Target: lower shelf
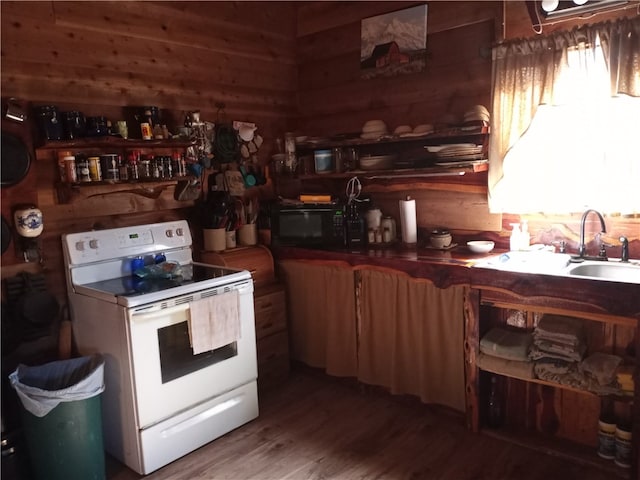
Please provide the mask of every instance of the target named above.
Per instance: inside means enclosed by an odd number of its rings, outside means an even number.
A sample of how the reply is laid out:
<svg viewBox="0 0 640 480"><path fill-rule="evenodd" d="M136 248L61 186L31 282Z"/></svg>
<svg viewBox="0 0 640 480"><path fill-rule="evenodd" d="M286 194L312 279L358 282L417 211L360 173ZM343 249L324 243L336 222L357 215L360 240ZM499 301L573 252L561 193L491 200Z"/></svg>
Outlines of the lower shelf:
<svg viewBox="0 0 640 480"><path fill-rule="evenodd" d="M482 434L550 455L569 460L578 464L588 466L592 468L598 469L618 478L632 478L631 473L632 469L619 467L611 460L604 459L598 456L596 452L596 448L592 448L559 438L546 436L538 434L530 434L523 432L518 432L505 429L490 429L486 428L481 430Z"/></svg>

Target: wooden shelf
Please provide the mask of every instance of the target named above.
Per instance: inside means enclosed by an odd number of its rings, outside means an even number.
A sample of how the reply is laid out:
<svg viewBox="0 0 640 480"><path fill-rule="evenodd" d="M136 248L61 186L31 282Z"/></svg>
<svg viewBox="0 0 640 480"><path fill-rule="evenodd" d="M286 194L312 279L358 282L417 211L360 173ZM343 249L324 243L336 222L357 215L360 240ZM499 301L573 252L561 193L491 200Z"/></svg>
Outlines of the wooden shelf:
<svg viewBox="0 0 640 480"><path fill-rule="evenodd" d="M562 389L582 394L600 397L604 396L622 401L632 402L633 398L632 394L626 395L609 394L607 395L600 395L590 391L557 383L534 378L525 378L511 375L497 369L492 369L484 367L477 367L482 371L483 371L526 382L548 386L555 388Z"/></svg>
<svg viewBox="0 0 640 480"><path fill-rule="evenodd" d="M443 143L483 143L489 132L489 125L483 125L473 129L463 130L464 127L455 127L420 136L411 137L385 136L378 139L363 139L359 137L353 138L332 138L316 142L304 142L296 145L297 151L308 151L332 148L337 147L363 147L381 145L419 143L426 145L437 145Z"/></svg>
<svg viewBox="0 0 640 480"><path fill-rule="evenodd" d="M126 139L116 136L104 136L102 137L86 137L73 140L51 141L45 143L37 148L42 149L54 150L71 149L106 148L185 148L194 145L193 140L177 139L168 139L170 140L160 139L145 140L139 139Z"/></svg>
<svg viewBox="0 0 640 480"><path fill-rule="evenodd" d="M481 429L482 434L550 455L565 459L603 471L610 475L620 478L629 478L630 473L630 469L618 467L613 460L604 459L598 456L596 452L597 448L578 444L571 441L547 435L534 434L530 434L505 428L492 429L486 428Z"/></svg>
<svg viewBox="0 0 640 480"><path fill-rule="evenodd" d="M142 196L147 198L154 199L159 198L166 189L174 186L181 180L188 180L196 177L182 177L171 179L155 179L151 181L129 182L92 182L68 184L69 183L58 183L56 187L59 203L63 204L67 204L85 201L90 198L108 195L128 193Z"/></svg>

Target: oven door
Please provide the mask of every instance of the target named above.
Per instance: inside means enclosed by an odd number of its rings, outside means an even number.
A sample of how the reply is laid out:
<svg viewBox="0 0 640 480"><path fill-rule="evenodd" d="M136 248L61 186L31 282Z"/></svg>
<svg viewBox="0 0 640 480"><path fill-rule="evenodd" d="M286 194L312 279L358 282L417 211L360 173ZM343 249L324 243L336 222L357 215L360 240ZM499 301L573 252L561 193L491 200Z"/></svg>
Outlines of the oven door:
<svg viewBox="0 0 640 480"><path fill-rule="evenodd" d="M232 287L239 290L239 312L241 327L240 339L215 350L194 355L190 345L188 332L189 306L187 302L165 308L162 303L130 310L129 315L130 342L133 360L133 380L135 391L138 427L143 429L182 411L256 379L257 375L256 350L252 282L245 282ZM222 287L216 290L225 291ZM201 293L207 294L209 290Z"/></svg>

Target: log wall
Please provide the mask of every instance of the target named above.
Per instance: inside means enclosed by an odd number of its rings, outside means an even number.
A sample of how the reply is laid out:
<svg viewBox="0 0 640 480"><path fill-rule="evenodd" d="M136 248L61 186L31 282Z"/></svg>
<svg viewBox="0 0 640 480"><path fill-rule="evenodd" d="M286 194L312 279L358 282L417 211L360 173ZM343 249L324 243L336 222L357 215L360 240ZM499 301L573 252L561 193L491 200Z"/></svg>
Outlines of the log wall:
<svg viewBox="0 0 640 480"><path fill-rule="evenodd" d="M300 134L321 136L342 133L360 132L365 120L383 119L391 131L398 125L406 124L437 123L446 115L458 117L475 104L491 105L491 46L505 39L536 36L525 2L428 2L427 37L427 66L424 72L399 76L364 80L360 78L360 22L364 18L417 5L417 2L306 2L299 4L298 15L299 104L300 116L293 126ZM496 240L500 246L509 248L510 223L522 220L518 215L489 215L486 193L479 195L476 188L460 188L446 194L440 194L449 187L430 186L428 192L416 190L411 184L396 184L394 190L403 194L390 195L372 191L370 196L389 214L397 214L397 199L409 194L417 200L418 226L427 229L436 225L445 225L462 233ZM553 217L527 216L531 226L532 241L559 241L564 238L572 252L577 246L580 215ZM640 257L640 218L607 217L608 234L604 241L619 246L618 237L623 234L629 238L632 258ZM623 9L602 13L586 19L570 20L542 25L543 34L589 22L593 23L625 16L637 15L637 2L632 2ZM336 192L344 192L344 180L337 180ZM610 256L619 256L618 248L612 248ZM315 186L303 185L303 189Z"/></svg>
<svg viewBox="0 0 640 480"><path fill-rule="evenodd" d="M428 2L427 69L421 73L388 78L360 79L360 21L364 18L420 4L415 2L123 2L4 1L0 3L2 56L0 84L3 98L16 97L30 105L57 104L62 111L73 109L118 120L130 106L157 105L169 127L181 124L187 111L200 110L204 120L247 120L257 123L266 141L259 153L261 163L269 162L276 137L289 130L318 135L359 131L366 119L381 118L392 128L402 123L433 123L447 114L458 116L475 104L489 105L491 74L490 47L503 38L534 35L524 2ZM53 288L63 292L60 234L67 232L181 218L194 218L192 204L173 202L170 187L156 199L132 195L92 202L89 217L80 204L68 207L57 203L52 181L55 170L48 160L35 156L31 121L23 126L2 118L2 129L18 132L31 146L34 161L27 177L17 185L2 188L2 214L10 220L15 206L29 202L41 206L45 215L45 231L41 238L44 261ZM469 190L459 189L439 195L447 186L420 193L405 189L421 200L419 219L423 228L436 221L432 212L438 212L439 223L482 235L489 232L499 240L508 241L508 224L519 217L490 215L482 194L474 184ZM640 258L640 220L620 218L610 220L611 237L622 233L632 238L632 256ZM530 219L538 236L561 224L563 234L575 239L579 218L534 218ZM23 264L15 242L2 256L2 267ZM402 188L393 194L377 194L383 204L395 205ZM218 118L217 101L227 105ZM609 15L636 15L631 9ZM344 192L343 183L334 190ZM457 215L466 209L473 214ZM570 28L553 25L545 28Z"/></svg>
<svg viewBox="0 0 640 480"><path fill-rule="evenodd" d="M273 139L284 132L287 119L295 114L297 71L296 62L295 9L286 2L243 2L120 2L2 1L1 6L1 31L2 55L1 84L4 110L6 97L16 97L30 105L55 104L61 111L80 110L87 116L103 115L112 120L128 118L132 106L158 105L171 132L182 123L187 112L200 110L202 119L209 122L239 120L255 122L266 141L258 153L261 163L270 157ZM43 211L45 227L41 241L43 264L51 289L65 296L60 235L64 233L184 218L194 220L192 202L178 202L173 199L173 186L164 189L157 198L133 194L120 194L68 205L58 203L54 189L55 167L47 155L36 155L32 121L22 125L3 119L1 128L18 132L30 145L33 163L26 179L14 186L2 188L2 213L9 221L16 206L25 203L37 204ZM14 242L2 256L3 269L14 264L17 269L25 266L15 237ZM219 112L217 102L225 103L225 109ZM130 133L137 126L129 124Z"/></svg>

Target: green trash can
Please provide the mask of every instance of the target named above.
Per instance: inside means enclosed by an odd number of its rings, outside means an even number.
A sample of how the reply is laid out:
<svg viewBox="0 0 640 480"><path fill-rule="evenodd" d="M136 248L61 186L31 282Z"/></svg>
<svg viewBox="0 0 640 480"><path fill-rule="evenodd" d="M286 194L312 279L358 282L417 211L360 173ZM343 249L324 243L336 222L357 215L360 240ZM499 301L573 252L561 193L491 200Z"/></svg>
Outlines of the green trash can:
<svg viewBox="0 0 640 480"><path fill-rule="evenodd" d="M9 378L21 401L22 427L29 455L31 469L35 480L102 480L106 478L105 458L102 432L101 393L104 389L104 360L100 354L53 362L38 366L19 365Z"/></svg>

